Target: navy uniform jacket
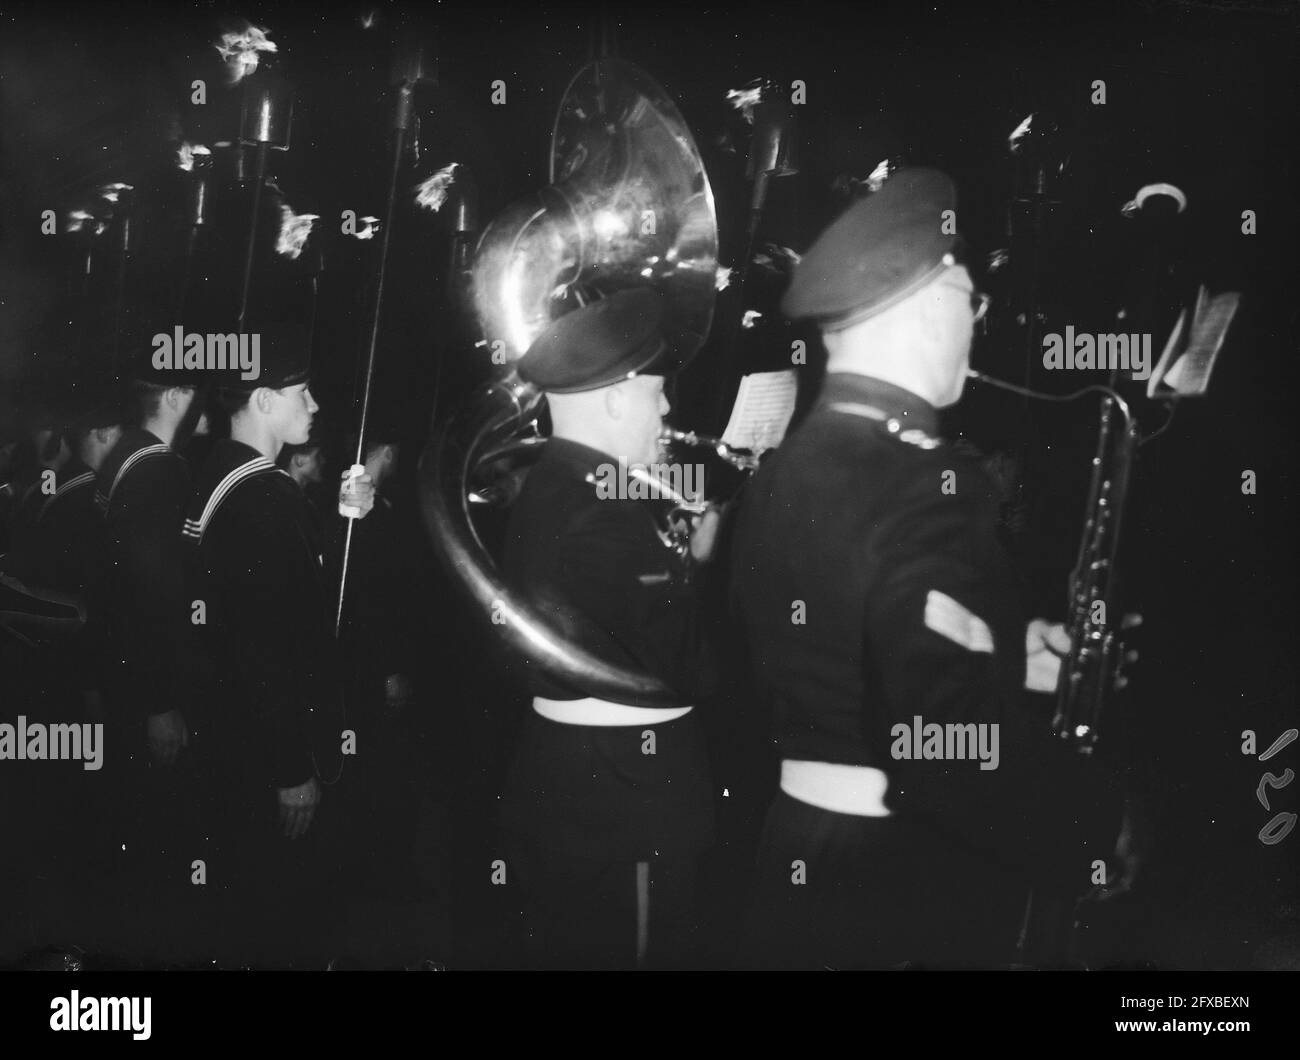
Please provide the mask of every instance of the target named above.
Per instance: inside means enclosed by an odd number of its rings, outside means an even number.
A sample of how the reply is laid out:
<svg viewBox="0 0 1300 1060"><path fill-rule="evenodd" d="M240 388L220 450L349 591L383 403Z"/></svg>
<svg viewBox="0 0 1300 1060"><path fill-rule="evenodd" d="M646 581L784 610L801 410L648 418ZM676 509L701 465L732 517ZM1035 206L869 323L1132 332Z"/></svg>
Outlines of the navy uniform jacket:
<svg viewBox="0 0 1300 1060"><path fill-rule="evenodd" d="M185 459L147 430L138 428L127 431L99 470L96 501L101 508L107 532L108 566L106 589L109 646L112 653L114 697L127 722L138 722L149 716L185 707L187 698L181 687L186 675L175 665L185 636L183 625L190 611L184 594L183 555L179 537L190 489L190 469Z"/></svg>
<svg viewBox="0 0 1300 1060"><path fill-rule="evenodd" d="M6 569L22 561L21 557L30 555L36 536L36 529L40 513L49 496L41 491L43 468L36 479L22 487L11 505L8 550L4 555Z"/></svg>
<svg viewBox="0 0 1300 1060"><path fill-rule="evenodd" d="M506 576L565 638L622 667L647 671L669 685L681 705L697 705L717 684L712 653L701 636L697 599L686 561L660 543L651 500L600 498L590 477L614 458L570 440L552 438L531 470L512 509L504 562ZM644 726L588 726L555 723L530 712L503 800L501 821L507 833L521 833L550 856L634 861L667 854L693 855L711 842L714 814L703 733L695 713L656 727L657 752L644 753ZM563 701L591 694L534 670L530 676L533 694Z"/></svg>
<svg viewBox="0 0 1300 1060"><path fill-rule="evenodd" d="M696 594L686 560L667 549L659 539L651 501L599 497L593 480L602 465L617 465L615 458L573 441L559 438L548 441L512 509L503 566L508 580L522 589L559 632L588 650L623 667L651 672L675 691L684 706L710 691L716 677L701 636ZM533 693L553 699L576 699L590 694L535 671L531 677Z"/></svg>
<svg viewBox="0 0 1300 1060"><path fill-rule="evenodd" d="M57 665L65 668L64 679L76 682L83 689L99 688L105 664L103 599L106 564L103 517L94 503L95 473L75 458L56 474L54 494L43 494L38 487L30 499L32 528L24 548L6 557L6 568L28 583L75 596L86 606L87 624L75 640L60 649Z"/></svg>
<svg viewBox="0 0 1300 1060"><path fill-rule="evenodd" d="M998 539L995 489L981 468L937 440L937 411L915 395L879 380L831 373L809 417L757 474L748 491L735 539L733 590L748 637L753 671L774 718L776 746L782 758L873 766L889 776L887 804L898 820L942 832L1016 870L1066 872L1086 887L1087 852L1107 854L1102 816L1091 813L1101 798L1097 777L1050 732L1051 700L1024 692L1026 619L1011 567ZM917 716L924 723L999 725L998 768L982 771L977 761L915 760L901 757L915 742L898 743L893 726L914 727Z"/></svg>
<svg viewBox="0 0 1300 1060"><path fill-rule="evenodd" d="M15 554L15 570L20 567L24 576L33 583L83 597L97 590L102 576L103 557L102 520L94 504L95 474L75 457L56 474L54 494L45 495L38 490L33 496L33 530L22 558Z"/></svg>
<svg viewBox="0 0 1300 1060"><path fill-rule="evenodd" d="M304 494L288 475L244 443L224 438L216 444L198 476L183 532L191 548L188 597L205 602L206 623L192 626L207 670L202 679L200 728L221 767L237 769L250 781L282 788L298 786L316 775L332 783L341 768L342 701L332 659L331 607L323 569L317 521Z"/></svg>

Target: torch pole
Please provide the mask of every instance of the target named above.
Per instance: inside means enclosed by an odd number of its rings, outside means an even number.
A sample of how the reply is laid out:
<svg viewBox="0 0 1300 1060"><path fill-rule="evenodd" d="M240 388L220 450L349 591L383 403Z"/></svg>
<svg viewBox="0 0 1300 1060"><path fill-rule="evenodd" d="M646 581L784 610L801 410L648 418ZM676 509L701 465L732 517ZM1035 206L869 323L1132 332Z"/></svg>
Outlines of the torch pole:
<svg viewBox="0 0 1300 1060"><path fill-rule="evenodd" d="M355 456L349 475L354 477L363 472L364 444L372 394L377 345L381 321L386 274L399 176L405 151L414 91L414 81L404 81L399 87L398 105L387 199L381 239L375 295L368 346L365 380ZM341 635L352 539L356 519L361 512L340 503L340 512L348 518L341 564L335 622L335 638Z"/></svg>
<svg viewBox="0 0 1300 1060"><path fill-rule="evenodd" d="M237 332L244 333L255 255L255 245L267 163L268 141L262 140L257 143L256 151L255 174L249 232L247 244L237 325Z"/></svg>

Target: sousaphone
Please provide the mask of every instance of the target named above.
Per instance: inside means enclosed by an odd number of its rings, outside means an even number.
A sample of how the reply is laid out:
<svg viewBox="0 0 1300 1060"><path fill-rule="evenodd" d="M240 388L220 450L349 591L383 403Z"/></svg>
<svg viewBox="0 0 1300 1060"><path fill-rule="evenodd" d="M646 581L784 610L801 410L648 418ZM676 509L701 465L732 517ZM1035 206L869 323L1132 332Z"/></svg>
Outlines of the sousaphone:
<svg viewBox="0 0 1300 1060"><path fill-rule="evenodd" d="M651 286L665 296L671 356L679 367L696 354L709 334L716 295L718 236L713 194L694 140L675 105L648 75L623 59L603 58L582 67L567 88L553 128L549 186L507 208L483 233L475 256L471 287L482 334L481 354L492 362L494 379L473 399L435 428L420 465L421 504L427 526L444 561L515 651L560 680L591 695L653 706L672 703L672 692L652 675L619 667L584 650L568 631L555 627L502 580L474 525L473 509L507 502L510 493L488 477L488 472L546 443L538 428L544 396L520 380L513 366L552 320L627 287Z"/></svg>

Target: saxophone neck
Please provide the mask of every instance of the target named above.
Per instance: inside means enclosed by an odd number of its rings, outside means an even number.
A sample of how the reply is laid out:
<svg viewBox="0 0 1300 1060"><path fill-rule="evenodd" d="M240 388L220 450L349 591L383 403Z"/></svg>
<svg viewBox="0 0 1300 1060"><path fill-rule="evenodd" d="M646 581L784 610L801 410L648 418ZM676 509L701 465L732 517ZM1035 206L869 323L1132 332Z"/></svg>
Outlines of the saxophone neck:
<svg viewBox="0 0 1300 1060"><path fill-rule="evenodd" d="M696 432L685 432L665 427L661 434L661 439L696 448L708 449L724 461L741 470L750 471L759 467L759 456L751 451L734 447L719 438L700 434Z"/></svg>

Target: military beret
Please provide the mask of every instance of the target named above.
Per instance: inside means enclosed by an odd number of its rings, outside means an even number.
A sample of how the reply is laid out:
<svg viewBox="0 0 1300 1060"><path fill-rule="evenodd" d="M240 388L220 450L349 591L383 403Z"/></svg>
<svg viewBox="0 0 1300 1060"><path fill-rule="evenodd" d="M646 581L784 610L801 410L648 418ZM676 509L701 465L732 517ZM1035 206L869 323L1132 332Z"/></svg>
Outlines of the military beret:
<svg viewBox="0 0 1300 1060"><path fill-rule="evenodd" d="M952 222L957 193L952 179L936 170L917 168L897 171L878 192L854 203L820 235L800 261L780 305L790 319L812 318L832 330L844 327L884 311L924 287L952 263L958 242Z"/></svg>
<svg viewBox="0 0 1300 1060"><path fill-rule="evenodd" d="M648 287L624 290L569 313L547 326L516 364L520 378L547 392L570 393L594 390L656 367L670 346L663 332L667 301L656 291Z"/></svg>

